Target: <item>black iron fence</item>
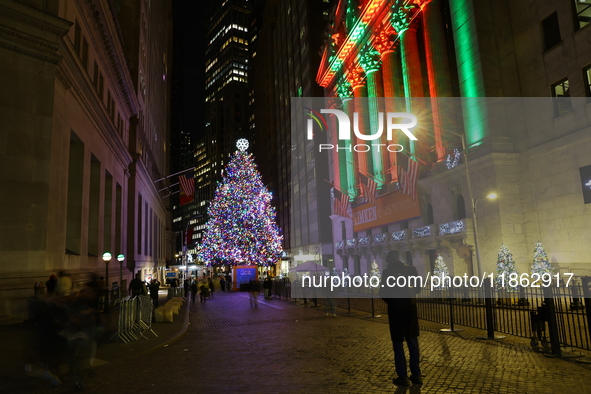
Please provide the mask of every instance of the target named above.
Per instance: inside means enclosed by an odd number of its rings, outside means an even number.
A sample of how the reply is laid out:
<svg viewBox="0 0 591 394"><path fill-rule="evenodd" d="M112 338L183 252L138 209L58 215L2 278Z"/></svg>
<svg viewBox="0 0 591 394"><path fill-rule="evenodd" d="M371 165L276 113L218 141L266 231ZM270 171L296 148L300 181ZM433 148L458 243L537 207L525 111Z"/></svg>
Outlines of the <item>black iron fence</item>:
<svg viewBox="0 0 591 394"><path fill-rule="evenodd" d="M493 338L495 332L508 334L531 339L532 346L542 344L551 347L553 353L559 354L561 345L591 350L591 277L576 278L566 287L562 282L560 287L523 288L515 292L497 291L489 286L458 290L442 289L437 296L427 289L423 290L417 297L417 308L420 319L436 322L450 326L459 325L486 330L488 338ZM369 294L351 294L343 293L333 299L337 307L351 311L351 309L368 312L374 315L387 314L387 305L383 300ZM318 300L319 304L324 304L323 300Z"/></svg>

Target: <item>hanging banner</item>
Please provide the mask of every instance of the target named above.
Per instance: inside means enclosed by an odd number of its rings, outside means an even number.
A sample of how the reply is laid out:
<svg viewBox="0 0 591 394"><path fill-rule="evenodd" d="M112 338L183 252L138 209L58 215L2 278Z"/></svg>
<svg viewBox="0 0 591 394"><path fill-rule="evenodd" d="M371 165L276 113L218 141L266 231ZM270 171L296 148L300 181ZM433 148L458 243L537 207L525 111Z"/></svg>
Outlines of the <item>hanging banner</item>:
<svg viewBox="0 0 591 394"><path fill-rule="evenodd" d="M371 228L385 226L389 224L414 218L420 217L420 209L418 201L413 199L410 195L403 194L399 192L395 192L380 197L375 200L377 204L366 203L353 208L353 219L354 231L357 232Z"/></svg>

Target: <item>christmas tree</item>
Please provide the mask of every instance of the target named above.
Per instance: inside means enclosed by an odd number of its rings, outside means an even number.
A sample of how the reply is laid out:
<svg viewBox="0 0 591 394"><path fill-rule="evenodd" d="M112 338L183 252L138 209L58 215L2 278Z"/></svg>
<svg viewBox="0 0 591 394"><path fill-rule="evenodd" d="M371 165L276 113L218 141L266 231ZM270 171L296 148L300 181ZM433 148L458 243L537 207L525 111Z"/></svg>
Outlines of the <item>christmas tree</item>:
<svg viewBox="0 0 591 394"><path fill-rule="evenodd" d="M375 260L372 263L370 273L370 277L372 277L374 276L378 278L378 281L374 280L373 284L379 284L375 287L378 287L381 282L381 273L378 265ZM374 287L375 286L372 286L370 287Z"/></svg>
<svg viewBox="0 0 591 394"><path fill-rule="evenodd" d="M519 280L518 276L513 275L514 280L510 283L511 278L512 280L511 274L518 274L513 259L512 254L506 245L503 243L498 253L498 257L496 270L495 287L498 290L503 290L509 292L514 292L518 291L518 286L511 286L511 284L518 284ZM500 277L504 273L504 280Z"/></svg>
<svg viewBox="0 0 591 394"><path fill-rule="evenodd" d="M442 279L446 276L449 276L449 272L446 264L443 258L440 254L437 254L437 257L435 263L433 272L433 276L437 276L437 277L441 278L441 284L436 288L442 289L446 287L445 284L444 279Z"/></svg>
<svg viewBox="0 0 591 394"><path fill-rule="evenodd" d="M554 271L550 264L546 253L541 243L538 241L535 245L533 260L532 264L531 269L532 274L535 273L539 274L541 276L546 273L552 275Z"/></svg>
<svg viewBox="0 0 591 394"><path fill-rule="evenodd" d="M245 151L246 140L240 140L238 145L241 150L234 153L225 168L223 179L218 185L214 198L208 209L209 218L199 254L199 258L207 264L220 263L238 265L267 265L274 264L282 251L281 243L282 239L275 221L275 210L270 204L272 196L263 184L252 155Z"/></svg>

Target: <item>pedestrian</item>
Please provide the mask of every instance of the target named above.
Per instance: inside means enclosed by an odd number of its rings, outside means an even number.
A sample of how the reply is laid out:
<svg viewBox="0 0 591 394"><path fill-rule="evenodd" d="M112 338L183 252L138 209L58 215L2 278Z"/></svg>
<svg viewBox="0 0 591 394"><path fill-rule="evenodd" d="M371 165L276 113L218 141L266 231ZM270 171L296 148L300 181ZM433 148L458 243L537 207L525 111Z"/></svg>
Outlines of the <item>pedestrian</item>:
<svg viewBox="0 0 591 394"><path fill-rule="evenodd" d="M222 291L224 292L226 289L226 282L223 276L220 276L220 283L219 281L221 290Z"/></svg>
<svg viewBox="0 0 591 394"><path fill-rule="evenodd" d="M387 303L390 334L393 344L395 369L398 376L392 380L394 385L401 386L409 386L409 381L404 346L404 340L408 345L410 364L410 381L417 385L422 384L422 377L420 367L420 359L418 338L419 334L419 328L416 304L416 294L420 291L420 287L411 288L409 277L418 275L415 267L407 266L399 260L399 252L391 250L386 257L387 266L382 275L382 281L380 291L380 297ZM402 276L407 278L405 287L389 286L388 278L398 278Z"/></svg>
<svg viewBox="0 0 591 394"><path fill-rule="evenodd" d="M50 297L54 295L57 288L57 278L55 275L51 275L45 285L47 293L47 296Z"/></svg>
<svg viewBox="0 0 591 394"><path fill-rule="evenodd" d="M226 277L226 285L228 292L231 292L232 290L232 279L230 274L227 274Z"/></svg>
<svg viewBox="0 0 591 394"><path fill-rule="evenodd" d="M259 288L258 281L254 281L252 278L249 282L250 303L250 306L258 308L258 298Z"/></svg>
<svg viewBox="0 0 591 394"><path fill-rule="evenodd" d="M213 298L214 288L214 283L212 277L208 278L208 283L210 294L210 298Z"/></svg>
<svg viewBox="0 0 591 394"><path fill-rule="evenodd" d="M271 291L273 283L271 280L270 276L267 276L264 281L263 283L264 295L265 299L270 299L271 297Z"/></svg>
<svg viewBox="0 0 591 394"><path fill-rule="evenodd" d="M208 294L208 289L204 282L200 287L199 290L200 288L199 296L200 294L200 302L205 303L206 301L205 299Z"/></svg>
<svg viewBox="0 0 591 394"><path fill-rule="evenodd" d="M152 280L149 286L150 296L152 300L155 309L159 306L159 292L160 284L157 279L152 279Z"/></svg>
<svg viewBox="0 0 591 394"><path fill-rule="evenodd" d="M193 281L190 286L191 298L192 303L195 303L196 293L197 295L198 289L197 285L195 281Z"/></svg>
<svg viewBox="0 0 591 394"><path fill-rule="evenodd" d="M184 296L184 298L187 298L190 290L190 283L188 278L185 278L183 282Z"/></svg>
<svg viewBox="0 0 591 394"><path fill-rule="evenodd" d="M129 287L129 291L130 291L132 296L138 296L142 295L143 289L143 283L140 278L140 273L137 273L135 277L130 283Z"/></svg>
<svg viewBox="0 0 591 394"><path fill-rule="evenodd" d="M59 295L63 295L67 296L71 294L73 286L70 276L63 270L59 272L57 282L57 286L55 290L56 294Z"/></svg>

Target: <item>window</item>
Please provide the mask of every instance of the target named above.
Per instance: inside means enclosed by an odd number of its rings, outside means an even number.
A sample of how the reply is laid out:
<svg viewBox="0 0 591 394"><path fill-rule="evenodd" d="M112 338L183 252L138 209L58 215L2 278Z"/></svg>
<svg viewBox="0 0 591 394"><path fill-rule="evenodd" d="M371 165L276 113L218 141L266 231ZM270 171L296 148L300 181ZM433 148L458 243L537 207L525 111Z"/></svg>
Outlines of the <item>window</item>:
<svg viewBox="0 0 591 394"><path fill-rule="evenodd" d="M82 49L81 58L83 65L86 71L88 68L88 44L87 40L83 37L82 44Z"/></svg>
<svg viewBox="0 0 591 394"><path fill-rule="evenodd" d="M427 209L427 221L426 225L429 225L434 224L434 217L432 204L429 203Z"/></svg>
<svg viewBox="0 0 591 394"><path fill-rule="evenodd" d="M566 78L561 81L553 85L552 86L552 97L554 97L554 102L555 116L559 116L569 112L572 110L572 104L570 98L569 82Z"/></svg>
<svg viewBox="0 0 591 394"><path fill-rule="evenodd" d="M456 206L457 214L456 219L459 220L466 218L465 201L462 195L459 195L456 202Z"/></svg>
<svg viewBox="0 0 591 394"><path fill-rule="evenodd" d="M589 65L583 69L583 76L585 87L586 96L591 98L591 65Z"/></svg>
<svg viewBox="0 0 591 394"><path fill-rule="evenodd" d="M591 0L573 0L575 5L575 18L576 16L575 25L576 29L580 29L588 25L591 20Z"/></svg>
<svg viewBox="0 0 591 394"><path fill-rule="evenodd" d="M561 42L561 38L559 26L558 19L556 12L555 12L542 21L542 30L544 42L544 50L548 50Z"/></svg>

